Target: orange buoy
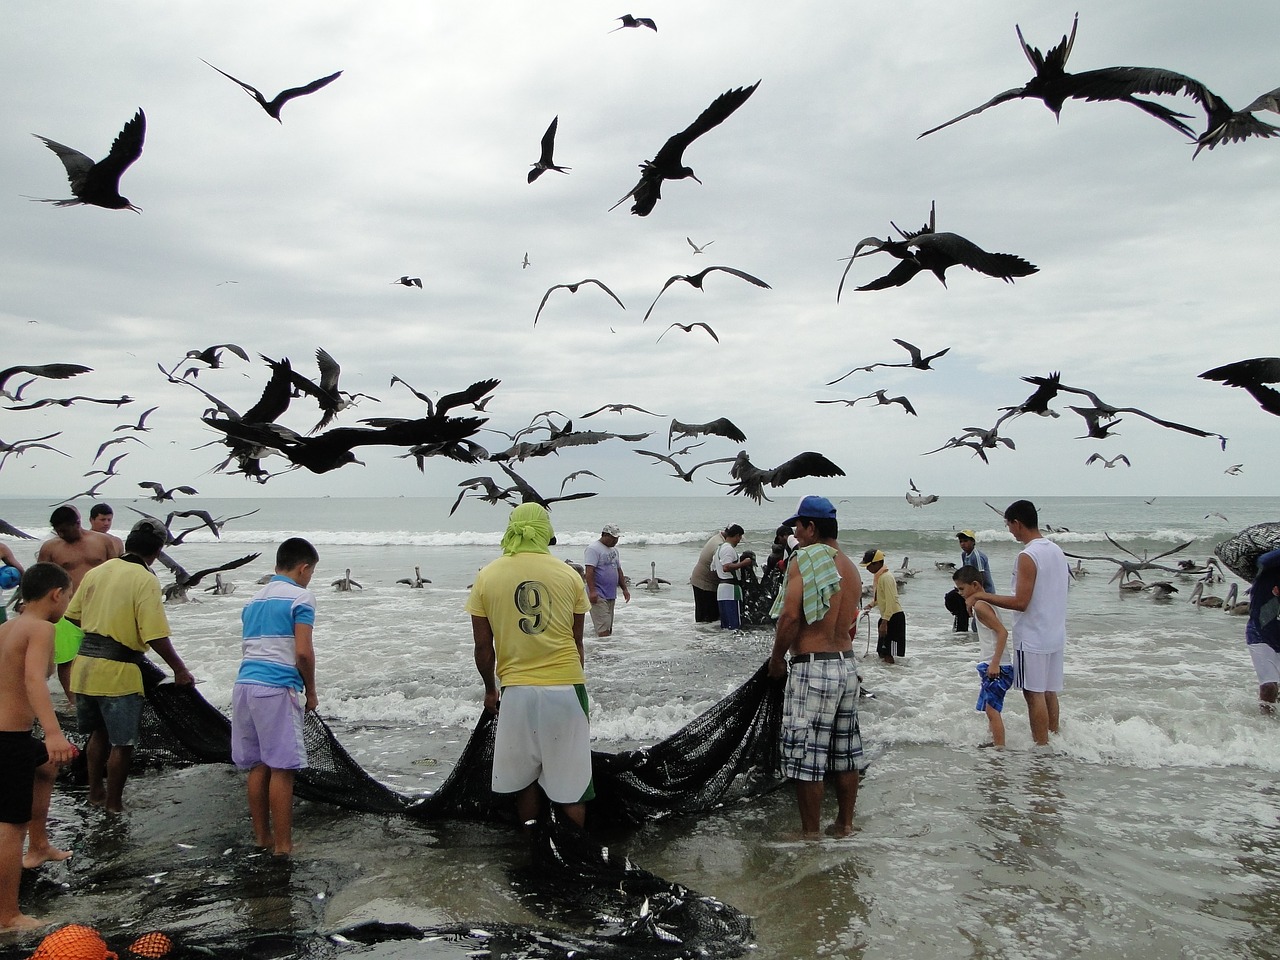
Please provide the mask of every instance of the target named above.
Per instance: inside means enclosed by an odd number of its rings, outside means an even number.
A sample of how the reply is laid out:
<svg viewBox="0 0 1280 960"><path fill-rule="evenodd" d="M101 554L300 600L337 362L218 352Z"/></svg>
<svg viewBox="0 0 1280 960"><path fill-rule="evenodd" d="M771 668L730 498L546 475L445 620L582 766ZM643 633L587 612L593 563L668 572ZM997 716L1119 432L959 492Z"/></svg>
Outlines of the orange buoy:
<svg viewBox="0 0 1280 960"><path fill-rule="evenodd" d="M31 960L117 960L117 955L107 949L107 945L99 933L91 927L79 924L73 924L61 928L47 935L41 942L32 956Z"/></svg>
<svg viewBox="0 0 1280 960"><path fill-rule="evenodd" d="M127 949L126 956L131 957L149 958L149 960L158 960L168 955L173 947L173 942L167 935L161 932L155 931L143 934L134 940Z"/></svg>

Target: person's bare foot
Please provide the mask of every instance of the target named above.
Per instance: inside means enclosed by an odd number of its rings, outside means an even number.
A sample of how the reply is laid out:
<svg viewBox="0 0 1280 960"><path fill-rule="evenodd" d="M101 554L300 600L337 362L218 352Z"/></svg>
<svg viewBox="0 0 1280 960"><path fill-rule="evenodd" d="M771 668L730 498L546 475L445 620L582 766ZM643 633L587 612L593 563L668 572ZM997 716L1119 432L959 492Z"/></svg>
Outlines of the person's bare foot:
<svg viewBox="0 0 1280 960"><path fill-rule="evenodd" d="M51 846L40 848L31 848L24 854L22 864L24 869L35 869L48 862L58 862L67 860L72 856L72 852Z"/></svg>
<svg viewBox="0 0 1280 960"><path fill-rule="evenodd" d="M0 919L0 931L24 931L36 929L48 924L45 921L20 913L11 917Z"/></svg>
<svg viewBox="0 0 1280 960"><path fill-rule="evenodd" d="M801 831L794 831L783 834L781 839L785 842L808 842L821 839L821 834L816 832L812 833Z"/></svg>
<svg viewBox="0 0 1280 960"><path fill-rule="evenodd" d="M836 838L840 838L847 837L858 829L851 825L847 826L834 822L824 829L825 836Z"/></svg>

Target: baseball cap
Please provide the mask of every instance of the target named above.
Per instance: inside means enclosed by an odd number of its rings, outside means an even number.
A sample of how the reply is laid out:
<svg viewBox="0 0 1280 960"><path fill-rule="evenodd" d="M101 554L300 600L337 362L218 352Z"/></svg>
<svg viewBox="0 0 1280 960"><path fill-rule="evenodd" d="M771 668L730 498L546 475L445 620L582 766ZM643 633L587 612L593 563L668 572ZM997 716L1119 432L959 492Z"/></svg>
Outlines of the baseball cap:
<svg viewBox="0 0 1280 960"><path fill-rule="evenodd" d="M168 540L168 532L164 525L160 520L150 517L144 517L136 522L131 529L130 533L142 531L147 531L152 533L164 540Z"/></svg>
<svg viewBox="0 0 1280 960"><path fill-rule="evenodd" d="M615 524L610 523L603 526L601 530L602 534L611 536L617 538L620 534L620 528Z"/></svg>
<svg viewBox="0 0 1280 960"><path fill-rule="evenodd" d="M865 567L875 562L883 562L885 557L882 551L878 549L872 549L865 552L862 560L860 566Z"/></svg>
<svg viewBox="0 0 1280 960"><path fill-rule="evenodd" d="M798 518L812 519L835 519L837 515L836 509L829 499L821 496L811 495L802 498L797 505L794 515L783 522L787 525L794 524Z"/></svg>
<svg viewBox="0 0 1280 960"><path fill-rule="evenodd" d="M957 535L957 539L965 539L976 540L975 532L971 530L962 530Z"/></svg>

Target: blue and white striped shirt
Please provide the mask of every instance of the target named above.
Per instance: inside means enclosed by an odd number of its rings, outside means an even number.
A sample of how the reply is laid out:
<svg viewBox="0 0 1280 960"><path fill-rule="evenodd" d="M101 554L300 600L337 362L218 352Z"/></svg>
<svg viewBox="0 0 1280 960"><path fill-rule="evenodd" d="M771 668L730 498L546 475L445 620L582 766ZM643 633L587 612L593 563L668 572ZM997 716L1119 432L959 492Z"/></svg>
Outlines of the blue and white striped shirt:
<svg viewBox="0 0 1280 960"><path fill-rule="evenodd" d="M296 664L296 648L294 630L296 624L315 625L315 595L288 577L276 574L242 610L242 661L236 682L288 687L300 691L305 688Z"/></svg>

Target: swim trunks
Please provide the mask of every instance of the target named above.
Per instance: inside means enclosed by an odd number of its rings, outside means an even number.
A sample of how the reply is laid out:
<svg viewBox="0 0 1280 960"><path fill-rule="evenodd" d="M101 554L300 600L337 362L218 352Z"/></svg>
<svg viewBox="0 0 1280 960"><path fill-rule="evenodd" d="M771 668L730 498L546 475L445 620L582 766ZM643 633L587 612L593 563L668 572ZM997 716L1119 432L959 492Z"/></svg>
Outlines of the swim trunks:
<svg viewBox="0 0 1280 960"><path fill-rule="evenodd" d="M597 636L611 634L613 625L615 600L603 598L590 605L590 615Z"/></svg>
<svg viewBox="0 0 1280 960"><path fill-rule="evenodd" d="M36 769L49 759L44 743L36 738L28 731L0 731L0 770L4 770L4 775L0 780L0 822L15 824L24 824L30 821Z"/></svg>
<svg viewBox="0 0 1280 960"><path fill-rule="evenodd" d="M83 630L64 617L55 624L54 659L56 664L68 663L74 660L79 651L84 635Z"/></svg>
<svg viewBox="0 0 1280 960"><path fill-rule="evenodd" d="M298 692L288 687L238 682L233 687L233 708L231 746L233 763L243 771L261 764L273 769L299 770L308 766L303 732L305 705Z"/></svg>
<svg viewBox="0 0 1280 960"><path fill-rule="evenodd" d="M134 693L112 696L101 696L78 693L76 697L76 706L78 729L81 734L90 735L100 729L106 732L111 746L132 747L137 743L144 701L143 695Z"/></svg>
<svg viewBox="0 0 1280 960"><path fill-rule="evenodd" d="M1060 692L1063 688L1063 654L1061 650L1050 653L1043 653L1016 649L1014 656L1015 677L1014 686L1025 691L1034 692Z"/></svg>
<svg viewBox="0 0 1280 960"><path fill-rule="evenodd" d="M852 661L842 657L805 660L797 657L791 661L783 704L781 766L785 777L806 781L822 781L827 771L841 773L859 769L859 760L863 754L857 711L859 685Z"/></svg>
<svg viewBox="0 0 1280 960"><path fill-rule="evenodd" d="M997 713L1002 712L1006 693L1014 684L1014 670L1012 666L1006 665L1000 667L1000 675L995 678L990 678L987 672L989 664L984 662L978 664L976 668L980 678L981 687L975 708L976 711L983 712L988 705L993 707Z"/></svg>

